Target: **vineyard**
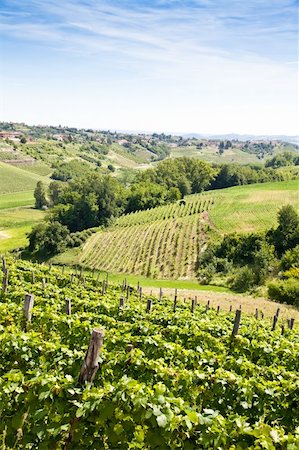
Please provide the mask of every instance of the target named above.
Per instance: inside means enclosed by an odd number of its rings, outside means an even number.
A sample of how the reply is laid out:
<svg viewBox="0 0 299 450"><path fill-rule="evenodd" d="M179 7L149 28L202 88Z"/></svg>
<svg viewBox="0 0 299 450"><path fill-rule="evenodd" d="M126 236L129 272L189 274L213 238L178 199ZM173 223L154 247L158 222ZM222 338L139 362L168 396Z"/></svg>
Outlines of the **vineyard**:
<svg viewBox="0 0 299 450"><path fill-rule="evenodd" d="M196 277L196 260L199 253L204 248L208 233L211 228L217 233L226 233L236 231L260 231L275 225L278 208L282 205L289 203L299 209L298 181L289 181L236 187L194 195L187 196L183 201L147 210L124 215L117 219L114 224L105 230L93 235L87 242L83 249L78 262L84 266L119 273L132 273L154 278L164 278L183 279Z"/></svg>
<svg viewBox="0 0 299 450"><path fill-rule="evenodd" d="M143 297L141 287L110 286L108 279L99 280L98 274L92 273L85 278L81 272L67 273L62 269L20 261L4 261L0 310L0 441L2 450L21 449L180 449L256 450L299 449L299 335L297 326L292 319L287 322L279 317L279 307L273 320L264 319L260 311L250 317L238 311L224 311L212 309L207 302L200 305L194 299L186 301L164 298L162 291L159 298Z"/></svg>

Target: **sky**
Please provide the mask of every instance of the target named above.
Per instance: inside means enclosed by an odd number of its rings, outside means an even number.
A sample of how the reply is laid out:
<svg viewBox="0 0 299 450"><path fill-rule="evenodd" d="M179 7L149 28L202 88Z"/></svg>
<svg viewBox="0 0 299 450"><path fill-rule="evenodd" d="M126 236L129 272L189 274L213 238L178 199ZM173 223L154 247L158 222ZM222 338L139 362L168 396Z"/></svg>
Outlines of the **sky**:
<svg viewBox="0 0 299 450"><path fill-rule="evenodd" d="M161 132L213 134L233 133L298 135L298 1L284 0L155 0L0 0L0 120L22 122L33 124L73 126L81 128Z"/></svg>

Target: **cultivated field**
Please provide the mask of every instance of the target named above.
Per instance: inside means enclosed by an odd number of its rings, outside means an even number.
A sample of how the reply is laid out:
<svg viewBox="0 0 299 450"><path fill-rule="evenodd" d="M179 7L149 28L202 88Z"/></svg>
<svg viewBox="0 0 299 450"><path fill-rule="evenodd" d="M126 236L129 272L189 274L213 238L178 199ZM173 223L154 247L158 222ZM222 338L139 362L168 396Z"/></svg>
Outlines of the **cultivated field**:
<svg viewBox="0 0 299 450"><path fill-rule="evenodd" d="M262 231L276 224L277 211L282 205L290 203L299 210L299 185L297 180L293 181L249 185L214 191L186 197L185 202L168 205L120 217L113 226L92 236L87 242L79 258L80 264L89 267L113 272L138 274L158 278L172 278L177 279L194 278L197 255L204 246L208 235L212 231L214 235L233 232Z"/></svg>
<svg viewBox="0 0 299 450"><path fill-rule="evenodd" d="M207 303L208 298L197 303L195 297L185 302L175 298L146 296L131 286L112 285L104 280L98 281L96 273L83 278L78 271L71 273L23 261L12 262L8 259L0 273L1 292L0 313L0 439L2 450L45 449L119 449L126 450L139 449L150 450L167 449L296 450L299 445L298 387L299 383L299 337L297 324L289 321L279 313L271 321L261 314L247 314L242 310L217 310ZM293 310L289 310L287 318L294 319Z"/></svg>
<svg viewBox="0 0 299 450"><path fill-rule="evenodd" d="M9 164L3 163L0 162L0 194L12 193L29 191L33 191L35 189L37 181L42 180L46 182L47 178L41 175L26 171L18 167L13 166Z"/></svg>

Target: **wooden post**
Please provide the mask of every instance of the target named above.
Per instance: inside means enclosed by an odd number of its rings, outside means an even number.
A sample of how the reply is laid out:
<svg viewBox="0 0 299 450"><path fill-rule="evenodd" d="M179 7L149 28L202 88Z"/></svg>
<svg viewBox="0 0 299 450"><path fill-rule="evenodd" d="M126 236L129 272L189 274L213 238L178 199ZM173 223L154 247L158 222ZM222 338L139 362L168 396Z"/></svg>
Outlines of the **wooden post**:
<svg viewBox="0 0 299 450"><path fill-rule="evenodd" d="M232 311L232 305L230 305L229 312L230 314Z"/></svg>
<svg viewBox="0 0 299 450"><path fill-rule="evenodd" d="M176 310L177 304L177 289L175 289L175 293L173 307L173 312L177 311Z"/></svg>
<svg viewBox="0 0 299 450"><path fill-rule="evenodd" d="M2 268L3 272L5 272L7 268L6 260L4 256L2 259L2 263L3 267Z"/></svg>
<svg viewBox="0 0 299 450"><path fill-rule="evenodd" d="M9 269L5 267L5 269L3 269L3 273L2 288L2 292L5 293L7 292L9 280L8 279L9 273Z"/></svg>
<svg viewBox="0 0 299 450"><path fill-rule="evenodd" d="M125 301L123 297L120 297L119 302L119 307L122 308L125 306Z"/></svg>
<svg viewBox="0 0 299 450"><path fill-rule="evenodd" d="M97 372L99 367L99 355L101 348L103 344L104 336L104 330L97 328L92 330L89 346L80 372L78 383L82 384L86 382L92 383Z"/></svg>
<svg viewBox="0 0 299 450"><path fill-rule="evenodd" d="M30 323L32 318L32 310L34 302L34 295L32 294L27 294L25 295L24 304L24 315L26 319L27 323Z"/></svg>
<svg viewBox="0 0 299 450"><path fill-rule="evenodd" d="M70 285L72 286L74 279L74 274L72 274L70 280Z"/></svg>
<svg viewBox="0 0 299 450"><path fill-rule="evenodd" d="M278 307L276 312L276 316L279 317L280 312L280 308Z"/></svg>
<svg viewBox="0 0 299 450"><path fill-rule="evenodd" d="M232 336L236 336L238 333L240 325L241 317L241 310L239 309L240 310L236 310L236 313L234 323L232 334Z"/></svg>
<svg viewBox="0 0 299 450"><path fill-rule="evenodd" d="M83 287L86 288L86 277L83 277Z"/></svg>
<svg viewBox="0 0 299 450"><path fill-rule="evenodd" d="M290 325L289 327L292 331L294 327L294 325L295 319L293 318L290 319Z"/></svg>
<svg viewBox="0 0 299 450"><path fill-rule="evenodd" d="M102 283L102 292L101 292L103 296L105 293L105 280L103 280Z"/></svg>
<svg viewBox="0 0 299 450"><path fill-rule="evenodd" d="M161 287L160 286L159 293L159 301L161 301L163 296L163 292Z"/></svg>
<svg viewBox="0 0 299 450"><path fill-rule="evenodd" d="M240 303L239 307L239 310L242 310L242 305Z"/></svg>
<svg viewBox="0 0 299 450"><path fill-rule="evenodd" d="M81 267L79 277L81 279L83 275L83 267Z"/></svg>
<svg viewBox="0 0 299 450"><path fill-rule="evenodd" d="M146 312L150 313L152 309L152 300L150 299L148 299L147 302Z"/></svg>
<svg viewBox="0 0 299 450"><path fill-rule="evenodd" d="M138 280L137 287L137 292L139 292L140 284L140 283Z"/></svg>
<svg viewBox="0 0 299 450"><path fill-rule="evenodd" d="M142 287L140 287L139 295L140 299L141 301L142 299Z"/></svg>
<svg viewBox="0 0 299 450"><path fill-rule="evenodd" d="M67 298L65 300L65 311L67 315L71 315L71 299Z"/></svg>
<svg viewBox="0 0 299 450"><path fill-rule="evenodd" d="M130 286L127 286L126 295L126 299L129 300L130 294Z"/></svg>
<svg viewBox="0 0 299 450"><path fill-rule="evenodd" d="M195 299L192 299L191 306L191 312L194 313L195 307Z"/></svg>
<svg viewBox="0 0 299 450"><path fill-rule="evenodd" d="M287 319L287 326L290 330L290 325L291 327L290 323L291 324L290 320L291 322L291 319Z"/></svg>
<svg viewBox="0 0 299 450"><path fill-rule="evenodd" d="M275 331L278 319L278 316L275 314L273 318L273 322L271 331Z"/></svg>
<svg viewBox="0 0 299 450"><path fill-rule="evenodd" d="M208 311L210 308L210 300L208 300L206 307L206 311Z"/></svg>
<svg viewBox="0 0 299 450"><path fill-rule="evenodd" d="M284 335L285 330L285 326L283 325L281 325L281 335Z"/></svg>
<svg viewBox="0 0 299 450"><path fill-rule="evenodd" d="M197 296L195 296L195 306L197 306L198 302Z"/></svg>
<svg viewBox="0 0 299 450"><path fill-rule="evenodd" d="M217 316L219 314L220 310L220 306L218 304L217 309Z"/></svg>
<svg viewBox="0 0 299 450"><path fill-rule="evenodd" d="M32 272L32 284L36 283L35 282L35 274L33 270Z"/></svg>
<svg viewBox="0 0 299 450"><path fill-rule="evenodd" d="M261 312L261 318L263 319L264 318L264 314L262 310Z"/></svg>
<svg viewBox="0 0 299 450"><path fill-rule="evenodd" d="M258 312L258 308L256 308L255 313L255 319L258 319L258 314L259 316Z"/></svg>
<svg viewBox="0 0 299 450"><path fill-rule="evenodd" d="M42 289L45 290L46 286L46 279L44 278L42 278Z"/></svg>

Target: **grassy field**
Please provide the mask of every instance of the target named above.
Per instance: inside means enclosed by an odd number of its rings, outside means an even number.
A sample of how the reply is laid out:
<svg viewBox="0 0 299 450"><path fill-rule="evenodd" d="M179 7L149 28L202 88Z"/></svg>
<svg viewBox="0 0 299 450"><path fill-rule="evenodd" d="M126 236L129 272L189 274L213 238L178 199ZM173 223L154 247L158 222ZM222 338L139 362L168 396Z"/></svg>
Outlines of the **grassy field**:
<svg viewBox="0 0 299 450"><path fill-rule="evenodd" d="M82 253L78 256L77 261L84 266L108 271L114 273L131 273L158 279L194 279L196 274L196 261L198 253L204 248L207 238L212 231L215 235L235 232L261 231L275 225L277 212L281 205L290 203L299 211L299 181L282 182L259 184L236 187L186 197L184 205L172 204L150 210L135 213L119 218L114 225L92 236L83 247Z"/></svg>
<svg viewBox="0 0 299 450"><path fill-rule="evenodd" d="M19 192L2 194L0 196L0 210L4 209L21 207L24 206L31 206L34 204L34 200L33 191L27 191L23 192Z"/></svg>
<svg viewBox="0 0 299 450"><path fill-rule="evenodd" d="M276 225L276 219L278 210L282 205L291 204L299 211L299 180L292 180L292 181L257 184L230 188L223 190L215 191L214 203L209 212L210 219L220 233L237 232L261 231Z"/></svg>
<svg viewBox="0 0 299 450"><path fill-rule="evenodd" d="M27 171L17 167L4 163L0 163L0 194L12 193L19 192L33 191L36 186L37 181L42 180L46 182L47 178L43 176L33 173Z"/></svg>
<svg viewBox="0 0 299 450"><path fill-rule="evenodd" d="M28 241L26 234L31 231L32 227L43 219L45 213L41 211L33 209L32 207L21 207L15 208L1 209L0 218L0 252L4 252L27 245Z"/></svg>

